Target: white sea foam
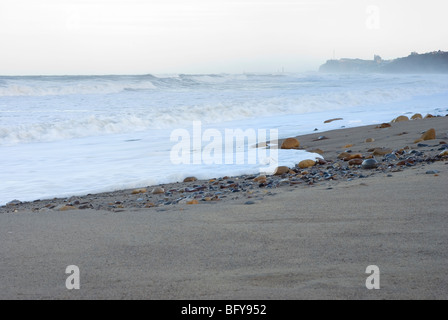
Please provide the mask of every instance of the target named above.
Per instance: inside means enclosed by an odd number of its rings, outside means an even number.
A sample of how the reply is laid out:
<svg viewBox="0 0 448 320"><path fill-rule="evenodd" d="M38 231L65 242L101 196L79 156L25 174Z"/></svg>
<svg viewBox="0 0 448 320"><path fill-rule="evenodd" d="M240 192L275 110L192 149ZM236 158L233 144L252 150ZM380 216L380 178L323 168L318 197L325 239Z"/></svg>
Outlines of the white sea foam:
<svg viewBox="0 0 448 320"><path fill-rule="evenodd" d="M204 128L213 128L223 132L227 128L278 129L280 138L300 134L311 133L315 128L322 131L389 121L397 115L416 112L444 115L448 112L448 77L441 75L329 75L312 73L284 75L201 75L66 77L0 77L0 205L14 199L29 200L142 186L181 180L189 175L206 178L257 172L260 165L207 165L174 166L169 159L169 152L173 145L169 138L172 130L178 128L191 128L193 121L202 121ZM292 166L301 159L316 156L303 151L281 152L280 164ZM341 116L344 120L323 125L324 120Z"/></svg>
<svg viewBox="0 0 448 320"><path fill-rule="evenodd" d="M126 133L155 129L168 129L186 125L197 119L205 123L216 123L269 116L345 110L361 107L378 109L391 102L410 101L410 108L415 97L442 94L448 90L447 78L442 76L421 76L409 77L387 76L342 76L309 74L308 75L181 75L164 77L144 76L64 77L0 77L0 145L9 145L19 143L44 142L109 134Z"/></svg>

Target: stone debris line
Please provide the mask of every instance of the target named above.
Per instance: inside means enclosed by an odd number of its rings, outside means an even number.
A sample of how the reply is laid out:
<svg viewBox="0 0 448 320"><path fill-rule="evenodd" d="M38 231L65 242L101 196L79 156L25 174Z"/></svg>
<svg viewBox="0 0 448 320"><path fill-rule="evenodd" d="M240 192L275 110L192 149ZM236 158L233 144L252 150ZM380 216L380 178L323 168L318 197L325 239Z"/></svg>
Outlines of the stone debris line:
<svg viewBox="0 0 448 320"><path fill-rule="evenodd" d="M26 202L15 200L0 208L0 213L15 213L27 210L38 213L44 213L51 210L64 211L92 209L119 212L128 209L155 208L159 210L165 206L182 205L200 205L206 203L216 203L222 201L239 201L243 204L250 205L261 201L267 196L272 196L286 188L311 187L332 182L331 189L339 182L366 178L380 174L390 177L393 173L405 170L412 167L421 166L439 161L448 161L448 144L441 140L437 145L433 140L425 144L420 144L412 148L408 147L397 150L393 150L386 148L373 148L368 150L367 154L353 153L348 149L343 152L335 159L328 159L306 160L298 164L293 168L279 167L276 174L271 176L257 175L243 175L235 177L224 177L207 180L199 180L192 176L187 178L182 182L129 190L124 190L85 196ZM426 174L439 175L437 170L427 170ZM421 148L426 148L424 152Z"/></svg>

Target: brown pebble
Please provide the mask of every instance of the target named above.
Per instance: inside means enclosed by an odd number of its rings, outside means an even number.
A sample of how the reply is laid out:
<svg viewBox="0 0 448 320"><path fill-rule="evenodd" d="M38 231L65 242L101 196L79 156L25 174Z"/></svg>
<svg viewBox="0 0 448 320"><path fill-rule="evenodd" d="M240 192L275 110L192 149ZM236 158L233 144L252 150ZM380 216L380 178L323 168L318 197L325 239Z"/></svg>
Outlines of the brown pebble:
<svg viewBox="0 0 448 320"><path fill-rule="evenodd" d="M288 138L284 140L281 146L281 149L296 149L300 147L300 142L295 138Z"/></svg>
<svg viewBox="0 0 448 320"><path fill-rule="evenodd" d="M398 162L396 165L399 166L403 166L407 164L414 164L414 161L411 159L406 159L408 160L403 160Z"/></svg>
<svg viewBox="0 0 448 320"><path fill-rule="evenodd" d="M391 127L391 124L387 123L383 123L377 126L375 127L377 128L386 128Z"/></svg>
<svg viewBox="0 0 448 320"><path fill-rule="evenodd" d="M77 208L73 206L67 205L65 205L58 209L60 211L76 210Z"/></svg>
<svg viewBox="0 0 448 320"><path fill-rule="evenodd" d="M199 180L195 177L188 177L184 179L183 182L193 182Z"/></svg>
<svg viewBox="0 0 448 320"><path fill-rule="evenodd" d="M406 116L400 115L402 116L400 116L396 118L391 121L393 123L407 121L409 121L409 118Z"/></svg>
<svg viewBox="0 0 448 320"><path fill-rule="evenodd" d="M414 143L417 143L423 141L436 139L436 133L434 128L432 128L426 131L426 132L422 134L421 138L414 141Z"/></svg>
<svg viewBox="0 0 448 320"><path fill-rule="evenodd" d="M316 162L313 160L308 159L306 160L300 161L298 165L299 168L303 169L308 168L314 166Z"/></svg>
<svg viewBox="0 0 448 320"><path fill-rule="evenodd" d="M132 194L137 194L146 193L147 191L147 189L143 188L141 189L136 189L132 191Z"/></svg>
<svg viewBox="0 0 448 320"><path fill-rule="evenodd" d="M356 154L350 155L348 158L348 160L357 159L361 159L363 158L362 154L358 153Z"/></svg>
<svg viewBox="0 0 448 320"><path fill-rule="evenodd" d="M356 159L349 160L348 164L351 165L361 165L363 161L363 159L356 158Z"/></svg>
<svg viewBox="0 0 448 320"><path fill-rule="evenodd" d="M164 188L160 187L158 187L154 188L151 192L153 194L161 194L165 192Z"/></svg>
<svg viewBox="0 0 448 320"><path fill-rule="evenodd" d="M365 143L370 143L375 141L375 139L373 138L367 138L365 141Z"/></svg>
<svg viewBox="0 0 448 320"><path fill-rule="evenodd" d="M344 159L350 157L350 153L344 152L340 153L337 157L339 159Z"/></svg>
<svg viewBox="0 0 448 320"><path fill-rule="evenodd" d="M274 175L281 175L289 172L290 169L288 167L284 166L280 166L278 167L277 167L274 173Z"/></svg>
<svg viewBox="0 0 448 320"><path fill-rule="evenodd" d="M327 124L325 123L330 123L334 121L343 120L343 118L332 118L334 119L325 120L324 123Z"/></svg>
<svg viewBox="0 0 448 320"><path fill-rule="evenodd" d="M387 154L392 153L392 149L384 148L377 148L373 151L373 155L375 155L382 156Z"/></svg>

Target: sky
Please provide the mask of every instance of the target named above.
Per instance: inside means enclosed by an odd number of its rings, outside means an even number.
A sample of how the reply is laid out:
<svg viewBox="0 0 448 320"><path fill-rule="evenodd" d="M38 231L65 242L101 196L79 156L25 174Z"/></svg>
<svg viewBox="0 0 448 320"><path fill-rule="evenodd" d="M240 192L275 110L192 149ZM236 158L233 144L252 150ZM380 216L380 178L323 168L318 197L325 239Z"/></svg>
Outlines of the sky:
<svg viewBox="0 0 448 320"><path fill-rule="evenodd" d="M378 53L384 60L408 55L413 51L421 53L439 50L448 51L448 0L438 0L272 0L0 0L0 75L103 74L236 73L251 72L298 72L315 70L329 58L354 58L373 59L373 55Z"/></svg>

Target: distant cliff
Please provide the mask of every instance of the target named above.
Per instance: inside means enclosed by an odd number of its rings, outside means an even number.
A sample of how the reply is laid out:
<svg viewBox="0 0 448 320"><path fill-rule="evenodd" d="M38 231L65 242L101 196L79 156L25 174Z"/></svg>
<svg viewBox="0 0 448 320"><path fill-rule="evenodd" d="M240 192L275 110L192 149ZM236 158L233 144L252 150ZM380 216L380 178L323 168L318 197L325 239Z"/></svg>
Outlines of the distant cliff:
<svg viewBox="0 0 448 320"><path fill-rule="evenodd" d="M319 68L319 72L340 73L448 73L448 52L438 51L428 53L420 54L413 52L409 56L392 60L382 60L380 56L374 56L374 60L349 59L329 60Z"/></svg>

